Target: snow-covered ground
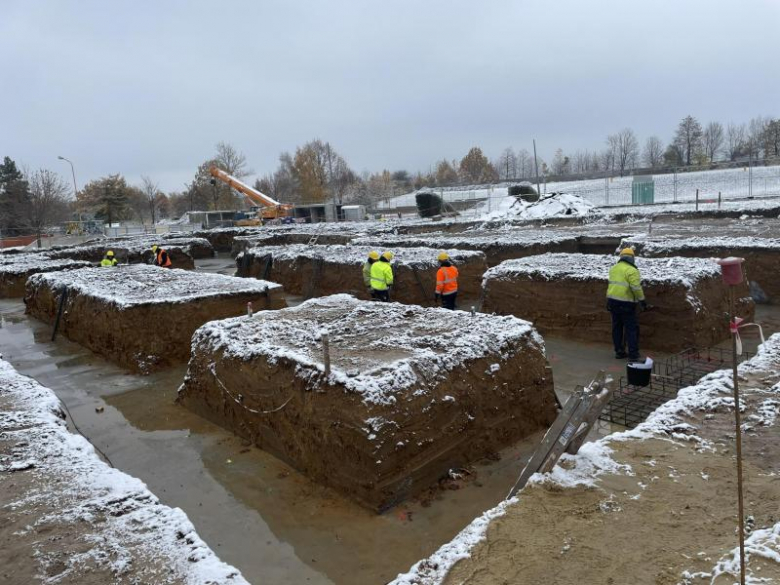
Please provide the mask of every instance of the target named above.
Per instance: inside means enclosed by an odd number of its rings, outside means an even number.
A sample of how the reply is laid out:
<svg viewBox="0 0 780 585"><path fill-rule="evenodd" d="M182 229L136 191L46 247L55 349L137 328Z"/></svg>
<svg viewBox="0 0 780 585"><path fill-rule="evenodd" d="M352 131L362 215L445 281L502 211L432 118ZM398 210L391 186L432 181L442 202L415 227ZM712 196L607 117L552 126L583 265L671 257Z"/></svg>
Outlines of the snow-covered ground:
<svg viewBox="0 0 780 585"><path fill-rule="evenodd" d="M238 278L224 275L163 268L141 264L131 265L122 265L112 268L94 267L64 272L35 274L28 280L29 286L35 288L45 285L52 290L58 290L64 287L94 298L98 298L122 308L143 305L175 303L183 303L211 297L225 297L232 294L244 294L253 293L261 295L270 290L281 288L278 284L261 280Z"/></svg>
<svg viewBox="0 0 780 585"><path fill-rule="evenodd" d="M94 582L95 577L105 573L105 582L142 583L185 583L195 585L248 585L238 570L222 562L201 539L182 509L164 506L143 482L111 467L100 459L92 445L85 438L68 432L59 401L53 391L18 373L0 358L0 435L7 447L0 455L0 481L30 482L20 500L3 502L7 520L17 514L24 515L26 526L14 535L18 541L32 540L29 559L36 559L42 575L53 570L47 566L52 547L66 558L58 573L43 581L47 583L68 582Z"/></svg>
<svg viewBox="0 0 780 585"><path fill-rule="evenodd" d="M246 361L263 357L270 363L287 360L297 364L296 376L316 382L316 374L324 369L320 336L324 329L329 331L335 349L330 376L333 381L358 394L368 404L391 406L411 387L432 388L451 371L469 362L493 355L508 359L523 345L544 352L544 342L531 324L518 318L477 313L464 319L466 313L394 303L376 303L358 300L350 295L340 294L307 301L298 306L278 311L259 312L249 319L243 317L209 322L197 330L193 338L193 347L204 345L215 355L219 353ZM372 327L381 322L381 328Z"/></svg>
<svg viewBox="0 0 780 585"><path fill-rule="evenodd" d="M780 166L758 166L751 168L746 167L690 172L668 173L653 175L656 203L695 201L697 188L701 199L716 199L719 191L724 199L734 199L780 195ZM477 185L472 187L440 188L429 188L409 193L379 202L378 211L389 212L399 208L416 206L415 195L420 191L435 192L464 216L475 219L484 212L473 209L478 202L484 202L487 210L500 209L508 195L508 186ZM551 182L541 185L542 194L561 193L580 196L595 205L631 205L633 176L602 179Z"/></svg>
<svg viewBox="0 0 780 585"><path fill-rule="evenodd" d="M614 460L613 453L619 443L657 439L698 446L697 450L715 452L714 444L698 435L699 428L689 423L690 417L698 413L710 413L703 416L712 418L714 412L730 414L734 405L730 370L720 370L704 377L696 385L680 390L678 397L657 409L646 421L630 431L614 434L592 443L586 443L575 456L563 454L560 464L547 474L534 474L529 481L528 486L541 483L556 484L560 489L578 486L597 486L599 477L605 474L634 476L631 466ZM415 564L409 572L400 575L389 585L440 585L458 561L471 558L474 549L486 540L491 523L506 515L510 508L523 505L524 488L516 498L501 503L477 518L452 540L429 557ZM740 376L752 375L767 387L749 388L744 382L740 384L747 400L753 393L762 406L756 409L760 413L769 400L772 404L770 416L765 416L756 424L765 429L773 426L777 419L777 396L780 391L780 382L774 383L780 363L780 334L775 334L760 346L757 356L739 366ZM746 541L747 563L747 582L752 584L775 582L758 564L765 563L780 565L780 525L775 519L773 524L753 529ZM739 569L739 549L725 550L709 571L682 571L678 583L693 583L695 578L711 583L734 582ZM491 548L486 559L483 554L474 560L475 564L490 562ZM511 546L511 541L505 541L495 549ZM691 473L701 473L706 480L706 474L698 468ZM756 417L748 412L747 420ZM728 576L729 581L717 580Z"/></svg>

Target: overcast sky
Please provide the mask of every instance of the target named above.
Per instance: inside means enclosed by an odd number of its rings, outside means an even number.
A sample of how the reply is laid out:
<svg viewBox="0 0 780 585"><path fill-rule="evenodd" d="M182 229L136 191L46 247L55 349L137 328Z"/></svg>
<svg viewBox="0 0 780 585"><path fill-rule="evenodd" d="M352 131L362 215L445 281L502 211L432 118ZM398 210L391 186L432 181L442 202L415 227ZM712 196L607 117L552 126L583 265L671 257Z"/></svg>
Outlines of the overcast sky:
<svg viewBox="0 0 780 585"><path fill-rule="evenodd" d="M0 153L32 168L44 167L70 173L60 154L74 161L79 183L120 172L133 182L148 174L166 190L181 190L218 141L227 141L246 154L251 167L260 175L276 168L279 153L317 137L331 142L356 171L391 169L425 170L440 157L459 158L476 144L493 160L505 146L531 149L534 136L543 156L551 158L555 149L602 148L607 134L628 126L636 130L641 142L652 133L668 141L679 119L690 113L703 121L746 121L755 115L780 115L780 0L660 0L372 1L144 1L3 0L0 4Z"/></svg>

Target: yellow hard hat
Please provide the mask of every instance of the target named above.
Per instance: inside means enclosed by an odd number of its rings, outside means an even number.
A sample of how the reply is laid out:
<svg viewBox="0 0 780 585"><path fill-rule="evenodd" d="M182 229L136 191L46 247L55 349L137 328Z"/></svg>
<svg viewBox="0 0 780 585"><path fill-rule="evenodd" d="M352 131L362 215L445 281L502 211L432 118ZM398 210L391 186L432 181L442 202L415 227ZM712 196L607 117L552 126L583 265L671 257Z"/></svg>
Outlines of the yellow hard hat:
<svg viewBox="0 0 780 585"><path fill-rule="evenodd" d="M382 257L389 261L393 259L394 258L394 254L390 251L385 251L382 255Z"/></svg>
<svg viewBox="0 0 780 585"><path fill-rule="evenodd" d="M449 256L446 252L443 251L438 254L438 260L441 261L445 261L449 260L450 257Z"/></svg>
<svg viewBox="0 0 780 585"><path fill-rule="evenodd" d="M108 250L106 253L106 256L111 257L115 256L114 255L114 252L112 250Z"/></svg>
<svg viewBox="0 0 780 585"><path fill-rule="evenodd" d="M627 247L620 251L620 256L630 256L634 257L635 256L635 252L633 248Z"/></svg>
<svg viewBox="0 0 780 585"><path fill-rule="evenodd" d="M153 244L151 247L151 248L153 252L157 250L158 249L158 245L157 244Z"/></svg>
<svg viewBox="0 0 780 585"><path fill-rule="evenodd" d="M376 251L370 251L368 255L369 258L374 260L378 260L380 258L380 254Z"/></svg>

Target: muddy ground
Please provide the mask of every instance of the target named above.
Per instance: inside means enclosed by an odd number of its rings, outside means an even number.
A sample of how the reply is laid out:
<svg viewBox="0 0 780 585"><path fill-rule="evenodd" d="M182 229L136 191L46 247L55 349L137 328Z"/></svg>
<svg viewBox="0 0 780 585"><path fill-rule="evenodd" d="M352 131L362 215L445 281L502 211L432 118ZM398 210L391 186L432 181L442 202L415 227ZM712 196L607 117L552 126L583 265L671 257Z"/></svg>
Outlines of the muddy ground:
<svg viewBox="0 0 780 585"><path fill-rule="evenodd" d="M534 584L625 583L665 585L733 584L735 575L710 576L716 563L737 545L735 446L733 435L733 414L730 408L713 408L709 414L699 413L688 421L700 429L696 434L712 448L697 440L650 439L642 441L610 442L614 461L631 466L632 473L602 475L595 487L562 488L559 484L543 483L530 486L520 494L520 502L491 524L485 541L476 546L470 558L457 564L444 581L448 585L467 583L475 585ZM780 427L760 425L745 433L743 446L746 508L755 529L772 526L780 520L780 479L777 474L780 457ZM769 389L780 379L780 372L772 371L744 377L742 383L746 405L746 417L756 413L761 402L776 392ZM773 583L780 578L780 564L754 555L750 568L754 576Z"/></svg>
<svg viewBox="0 0 780 585"><path fill-rule="evenodd" d="M235 436L173 404L184 370L179 367L143 378L128 374L62 337L50 344L51 328L25 318L21 302L0 300L0 351L21 370L54 389L66 403L82 432L105 452L116 466L143 480L164 503L183 508L209 546L224 560L238 567L251 583L325 583L354 584L383 583L436 550L472 520L503 497L540 437L536 436L500 453L500 460L487 459L474 465L472 479L455 485L460 489L442 489L378 517L348 502L331 491L309 481L283 463L257 449L252 449ZM609 343L571 341L552 337L546 340L558 393L564 395L602 367L619 376L625 365L612 359ZM227 256L198 263L209 271L233 274L232 258ZM776 308L759 308L757 320L769 326L767 332L779 330ZM0 549L0 567L12 561L19 550ZM619 532L602 541L606 547L624 546ZM550 523L550 515L542 510L535 522ZM664 549L661 533L647 537ZM508 566L506 583L515 571ZM613 429L601 424L602 435ZM60 583L79 583L64 578Z"/></svg>

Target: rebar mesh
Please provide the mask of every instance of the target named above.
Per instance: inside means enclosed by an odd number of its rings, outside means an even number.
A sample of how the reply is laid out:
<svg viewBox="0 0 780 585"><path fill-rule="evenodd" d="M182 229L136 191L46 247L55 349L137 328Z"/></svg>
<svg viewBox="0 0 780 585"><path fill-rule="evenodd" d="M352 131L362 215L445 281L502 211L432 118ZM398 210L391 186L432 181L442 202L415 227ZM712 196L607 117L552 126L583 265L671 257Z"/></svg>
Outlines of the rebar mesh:
<svg viewBox="0 0 780 585"><path fill-rule="evenodd" d="M630 385L624 377L620 378L618 388L610 401L599 416L600 420L627 427L633 428L645 420L655 410L668 401L676 397L680 389L697 383L701 377L718 370L732 367L732 350L728 348L690 348L671 356L664 361L654 363L650 385L643 387ZM750 352L744 352L737 360L742 361L751 358Z"/></svg>

